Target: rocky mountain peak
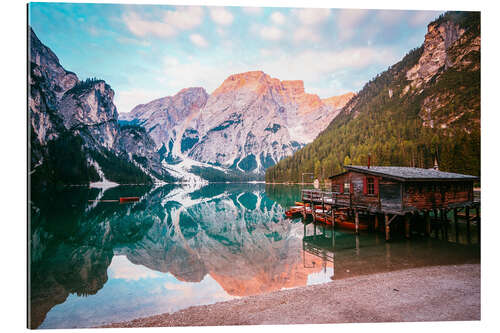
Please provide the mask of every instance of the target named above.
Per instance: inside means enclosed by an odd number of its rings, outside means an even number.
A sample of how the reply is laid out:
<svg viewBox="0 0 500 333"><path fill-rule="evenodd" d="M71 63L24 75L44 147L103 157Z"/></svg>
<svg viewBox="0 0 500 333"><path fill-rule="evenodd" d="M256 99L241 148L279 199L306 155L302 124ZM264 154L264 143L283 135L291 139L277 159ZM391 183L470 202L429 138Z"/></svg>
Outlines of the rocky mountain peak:
<svg viewBox="0 0 500 333"><path fill-rule="evenodd" d="M109 180L113 182L147 182L171 177L161 169L160 161L155 151L155 146L147 132L134 130L130 128L120 129L117 110L113 102L115 93L104 80L92 79L80 81L75 74L64 69L55 54L39 40L31 27L29 33L29 86L28 91L29 119L31 127L31 174L33 183L42 186L51 186L56 183L71 184L83 184L99 180L99 184L106 184Z"/></svg>
<svg viewBox="0 0 500 333"><path fill-rule="evenodd" d="M304 84L302 80L283 80L285 81L281 81L281 82L283 89L288 95L293 96L303 94L305 93L304 86Z"/></svg>
<svg viewBox="0 0 500 333"><path fill-rule="evenodd" d="M103 80L87 80L80 82L64 94L61 100L59 110L63 118L65 126L68 129L76 125L84 125L89 126L96 125L105 122L118 120L118 115L117 110L113 102L114 92Z"/></svg>
<svg viewBox="0 0 500 333"><path fill-rule="evenodd" d="M424 83L428 82L441 70L447 69L450 65L448 50L464 33L465 29L456 22L449 20L438 20L428 24L428 29L423 46L423 52L417 64L408 71L406 76L409 81L412 81L411 86L419 88Z"/></svg>
<svg viewBox="0 0 500 333"><path fill-rule="evenodd" d="M46 77L46 81L50 86L49 88L55 93L58 98L66 91L73 87L78 81L77 76L73 73L65 70L60 64L58 57L47 47L40 41L30 26L29 31L29 55L28 53L29 60L34 71L39 75L43 75Z"/></svg>
<svg viewBox="0 0 500 333"><path fill-rule="evenodd" d="M208 96L204 88L200 87L193 87L187 88L181 90L176 94L172 98L172 105L176 110L181 111L187 112L188 114L192 112L200 109L205 106ZM184 115L187 116L187 114Z"/></svg>
<svg viewBox="0 0 500 333"><path fill-rule="evenodd" d="M215 97L220 95L242 90L254 92L259 95L267 88L272 84L273 79L268 75L261 71L251 71L247 72L230 75L224 82L210 95Z"/></svg>

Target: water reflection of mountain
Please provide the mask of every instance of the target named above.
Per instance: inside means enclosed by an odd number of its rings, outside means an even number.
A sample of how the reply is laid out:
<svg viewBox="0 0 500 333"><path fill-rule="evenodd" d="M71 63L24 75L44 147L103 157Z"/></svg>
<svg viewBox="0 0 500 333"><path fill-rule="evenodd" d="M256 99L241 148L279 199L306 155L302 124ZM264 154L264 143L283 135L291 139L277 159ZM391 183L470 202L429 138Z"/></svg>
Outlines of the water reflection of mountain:
<svg viewBox="0 0 500 333"><path fill-rule="evenodd" d="M318 271L320 267L305 268L301 254L302 240L302 224L283 221L283 207L265 195L265 185L231 184L212 184L199 189L187 189L171 186L156 188L124 186L110 189L105 192L96 189L74 188L33 198L31 230L31 325L38 328L51 308L65 301L69 294L88 295L97 293L108 280L107 269L114 254L123 254L133 263L161 272L171 272L179 281L199 282L209 273L230 295L243 296L306 284L309 272ZM123 196L141 196L140 202L124 205L106 202L88 202L95 199L115 199Z"/></svg>

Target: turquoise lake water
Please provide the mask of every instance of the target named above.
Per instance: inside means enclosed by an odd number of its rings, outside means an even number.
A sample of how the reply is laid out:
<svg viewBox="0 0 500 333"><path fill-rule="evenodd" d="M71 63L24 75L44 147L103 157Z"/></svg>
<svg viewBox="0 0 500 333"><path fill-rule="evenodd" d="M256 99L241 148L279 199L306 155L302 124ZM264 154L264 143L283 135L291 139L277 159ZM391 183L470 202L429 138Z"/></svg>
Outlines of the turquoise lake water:
<svg viewBox="0 0 500 333"><path fill-rule="evenodd" d="M284 210L300 198L300 186L253 184L211 184L201 187L184 187L169 185L155 188L146 186L121 186L105 190L82 187L70 187L55 193L32 193L30 235L30 314L32 328L63 328L90 327L168 312L174 312L191 306L211 303L355 276L421 266L479 262L480 252L476 236L468 243L463 224L459 226L458 239L454 230L449 231L447 241L442 236L428 237L414 235L410 241L396 235L390 243L385 242L383 234L365 232L358 236L349 231L335 230L297 218L285 219ZM139 196L140 202L124 204L91 200L112 200L126 196Z"/></svg>

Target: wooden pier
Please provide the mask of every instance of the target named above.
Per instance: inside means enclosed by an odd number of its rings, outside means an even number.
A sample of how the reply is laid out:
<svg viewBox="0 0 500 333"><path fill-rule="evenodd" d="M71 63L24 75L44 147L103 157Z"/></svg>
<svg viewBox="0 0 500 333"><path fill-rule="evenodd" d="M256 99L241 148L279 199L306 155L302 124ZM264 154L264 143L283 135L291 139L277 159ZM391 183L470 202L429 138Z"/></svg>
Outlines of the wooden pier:
<svg viewBox="0 0 500 333"><path fill-rule="evenodd" d="M385 233L385 240L390 240L393 227L396 223L402 224L405 237L410 238L414 230L428 235L439 232L448 237L448 228L451 219L449 216L451 211L456 230L460 220L465 221L468 232L472 223L477 224L478 240L480 240L480 198L474 195L473 183L478 177L438 171L439 170L398 167L364 167L346 166L347 171L331 177L331 192L313 189L302 190L301 197L304 204L302 211L303 217L312 216L313 220L335 226L352 229L357 234L362 230L378 231L382 228Z"/></svg>

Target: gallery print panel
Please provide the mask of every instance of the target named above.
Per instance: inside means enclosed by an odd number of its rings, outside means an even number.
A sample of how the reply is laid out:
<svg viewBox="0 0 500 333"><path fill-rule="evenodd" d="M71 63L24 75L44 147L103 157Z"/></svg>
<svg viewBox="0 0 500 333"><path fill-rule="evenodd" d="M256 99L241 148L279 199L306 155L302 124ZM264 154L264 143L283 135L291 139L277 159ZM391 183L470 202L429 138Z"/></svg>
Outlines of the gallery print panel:
<svg viewBox="0 0 500 333"><path fill-rule="evenodd" d="M28 327L33 329L109 327L194 326L480 320L480 97L480 12L316 8L148 5L85 3L29 3L27 32L28 98Z"/></svg>

